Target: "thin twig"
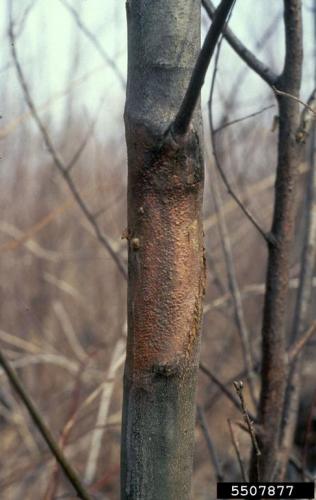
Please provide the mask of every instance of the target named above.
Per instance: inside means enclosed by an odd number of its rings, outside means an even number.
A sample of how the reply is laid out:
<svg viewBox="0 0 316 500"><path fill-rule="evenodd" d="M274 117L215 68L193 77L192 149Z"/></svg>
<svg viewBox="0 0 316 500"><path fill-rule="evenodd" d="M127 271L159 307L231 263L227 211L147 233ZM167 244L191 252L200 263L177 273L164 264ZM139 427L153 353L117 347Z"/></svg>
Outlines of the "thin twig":
<svg viewBox="0 0 316 500"><path fill-rule="evenodd" d="M27 5L22 14L21 19L19 22L19 27L17 31L16 32L16 38L18 38L22 33L26 24L28 17L35 6L38 0L32 0L29 5Z"/></svg>
<svg viewBox="0 0 316 500"><path fill-rule="evenodd" d="M211 133L211 137L213 153L215 164L225 185L228 192L232 197L250 221L263 237L266 241L271 243L274 241L271 235L264 231L253 215L252 215L232 189L227 177L220 163L217 148L214 134L214 130L212 108L212 103L215 85L217 70L217 68L220 51L218 50L216 55L214 69L211 84L209 103L208 107L209 111L209 120Z"/></svg>
<svg viewBox="0 0 316 500"><path fill-rule="evenodd" d="M240 338L244 362L247 371L250 393L254 406L256 407L255 387L254 378L255 375L253 369L254 364L248 329L245 320L241 296L237 280L234 263L231 245L224 214L222 208L222 202L220 192L217 183L216 172L211 183L211 187L215 209L218 217L219 229L224 255L229 288L232 297L234 308L235 318ZM217 168L222 169L216 151L216 143L213 131L212 104L215 85L215 78L217 70L222 38L218 45L218 49L216 57L210 93L209 104L209 118L211 134L211 139L214 153L215 161Z"/></svg>
<svg viewBox="0 0 316 500"><path fill-rule="evenodd" d="M304 465L300 459L295 455L292 453L290 460L291 464L294 466L297 471L303 474L304 472L304 477L305 477L310 481L314 482L315 480L315 475L306 470L304 470Z"/></svg>
<svg viewBox="0 0 316 500"><path fill-rule="evenodd" d="M236 408L240 411L241 407L240 401L235 396L223 383L219 381L219 379L203 364L201 362L199 367L202 372L209 377L212 382L217 385L224 395L233 403ZM291 463L298 471L302 471L303 466L301 462L297 456L292 453L289 459ZM253 423L257 423L257 418L248 410L247 412L249 417ZM314 476L306 471L305 475L309 480L314 481Z"/></svg>
<svg viewBox="0 0 316 500"><path fill-rule="evenodd" d="M110 66L113 71L117 77L125 93L126 82L124 77L121 72L116 63L105 51L99 41L96 37L87 27L83 22L78 13L75 9L64 0L59 0L69 12L70 12L79 28L90 41L91 42L107 65Z"/></svg>
<svg viewBox="0 0 316 500"><path fill-rule="evenodd" d="M77 149L73 155L73 156L66 166L66 170L69 172L77 163L81 156L91 137L93 133L101 110L104 102L105 101L105 97L103 97L100 102L97 109L97 112L94 118L91 122L90 125L82 142Z"/></svg>
<svg viewBox="0 0 316 500"><path fill-rule="evenodd" d="M85 471L84 478L86 484L91 484L94 480L97 469L97 465L102 444L102 440L108 417L110 403L113 392L116 372L120 366L124 363L125 357L125 341L121 337L115 345L110 363L107 374L108 383L104 384L100 399L100 402L94 430L91 437L91 442Z"/></svg>
<svg viewBox="0 0 316 500"><path fill-rule="evenodd" d="M72 324L68 314L62 302L60 301L53 301L53 309L62 327L63 331L72 350L79 362L84 363L87 359L87 355L81 345L78 339L74 328Z"/></svg>
<svg viewBox="0 0 316 500"><path fill-rule="evenodd" d="M300 124L296 134L296 139L303 144L306 140L315 121L316 105L316 87L311 94L307 102L308 106L304 108L301 114Z"/></svg>
<svg viewBox="0 0 316 500"><path fill-rule="evenodd" d="M204 412L199 404L197 407L197 415L199 423L207 445L212 463L214 468L217 481L220 482L224 480L222 469L220 464L217 452L209 432L208 429Z"/></svg>
<svg viewBox="0 0 316 500"><path fill-rule="evenodd" d="M23 402L29 413L36 427L39 431L44 439L47 445L58 462L66 476L74 488L80 498L84 500L91 500L91 497L81 482L78 475L69 463L42 418L20 381L15 372L12 368L1 350L0 351L0 363L14 389Z"/></svg>
<svg viewBox="0 0 316 500"><path fill-rule="evenodd" d="M270 86L274 85L277 80L278 76L267 66L262 62L249 50L245 47L242 43L235 35L230 28L224 26L223 33L226 40L235 51L246 64L253 70ZM216 10L211 0L202 0L202 4L211 19L213 19L215 14Z"/></svg>
<svg viewBox="0 0 316 500"><path fill-rule="evenodd" d="M239 443L235 435L235 433L233 429L232 421L229 419L227 419L228 424L232 442L234 447L237 458L241 472L242 478L244 482L248 482L248 479L245 468L240 451Z"/></svg>
<svg viewBox="0 0 316 500"><path fill-rule="evenodd" d="M71 94L71 93L76 87L81 85L98 72L104 69L104 65L100 66L100 65L95 67L78 78L71 81L69 85L66 88L51 95L49 99L42 103L37 106L37 112L42 111L48 108L58 100L64 98L67 94ZM32 114L29 109L28 110L19 115L11 120L4 126L0 128L0 139L3 139L10 135L16 128L32 116ZM14 61L9 66L15 67Z"/></svg>
<svg viewBox="0 0 316 500"><path fill-rule="evenodd" d="M272 89L276 95L286 96L287 97L299 103L311 113L314 117L315 119L316 115L316 111L310 105L299 98L287 92L279 90L274 86L272 86Z"/></svg>
<svg viewBox="0 0 316 500"><path fill-rule="evenodd" d="M275 174L270 174L272 175L267 176L259 181L252 184L247 191L248 194L257 195L272 187L275 182ZM204 232L208 231L218 224L216 214L212 214L204 220ZM224 214L226 215L234 210L236 201L233 199L225 203L223 210ZM305 174L308 169L306 163L302 162L298 168L298 175L301 176ZM241 201L247 198L243 194L239 197Z"/></svg>
<svg viewBox="0 0 316 500"><path fill-rule="evenodd" d="M312 430L313 422L313 416L314 410L316 406L316 391L314 391L313 398L311 403L307 421L304 439L304 441L302 453L302 479L305 481L307 477L308 479L307 466L308 442Z"/></svg>
<svg viewBox="0 0 316 500"><path fill-rule="evenodd" d="M210 378L210 379L222 392L233 404L240 412L242 410L241 405L239 400L226 386L226 385L219 380L204 364L200 363L199 367L202 372ZM252 413L248 412L251 419L255 422L256 420L255 416Z"/></svg>
<svg viewBox="0 0 316 500"><path fill-rule="evenodd" d="M254 381L254 373L253 368L254 364L248 329L245 320L241 296L237 280L234 263L231 245L226 224L225 218L222 212L222 202L215 175L211 183L211 187L215 209L218 216L220 236L223 248L225 262L228 281L228 284L234 307L234 314L241 342L243 357L248 377L249 387L251 396L254 406L256 406L255 388Z"/></svg>
<svg viewBox="0 0 316 500"><path fill-rule="evenodd" d="M288 361L290 364L296 359L312 336L315 334L316 330L316 322L315 320L312 324L304 334L294 342L288 350Z"/></svg>
<svg viewBox="0 0 316 500"><path fill-rule="evenodd" d="M214 15L214 19L208 32L197 60L191 76L190 82L183 100L180 106L179 110L171 127L171 131L174 136L183 135L187 132L196 104L199 98L201 89L204 83L205 76L216 46L218 40L235 1L236 0L222 0Z"/></svg>
<svg viewBox="0 0 316 500"><path fill-rule="evenodd" d="M87 358L85 363L83 363L79 370L77 375L72 393L72 397L70 401L70 407L67 418L58 441L58 444L61 450L64 450L70 438L70 435L75 423L75 415L78 409L80 397L80 393L82 378L87 361ZM52 474L51 479L48 484L47 490L45 495L44 500L54 500L57 494L60 475L60 469L57 462L54 465Z"/></svg>
<svg viewBox="0 0 316 500"><path fill-rule="evenodd" d="M260 110L237 119L227 122L224 123L216 129L214 129L214 135L215 135L220 132L224 129L232 125L236 124L254 117L276 106L274 105L270 105L265 107Z"/></svg>
<svg viewBox="0 0 316 500"><path fill-rule="evenodd" d="M34 103L32 99L20 64L18 59L13 28L13 23L12 18L10 18L9 29L9 35L11 52L20 84L24 94L25 100L36 123L40 131L47 149L56 167L64 179L67 185L79 207L92 227L97 238L101 244L111 256L124 278L127 279L127 273L125 267L117 254L113 249L112 246L107 238L101 230L92 213L84 201L67 169L67 165L65 165L55 149L46 128L45 127L38 114Z"/></svg>
<svg viewBox="0 0 316 500"><path fill-rule="evenodd" d="M255 453L256 457L257 465L257 479L259 482L259 458L261 455L261 451L260 451L257 439L254 428L254 423L251 419L247 410L244 399L243 392L243 381L234 381L233 385L234 385L237 394L240 400L242 411L243 416L249 432Z"/></svg>
<svg viewBox="0 0 316 500"><path fill-rule="evenodd" d="M241 293L242 297L246 298L247 297L251 297L255 295L265 295L265 283L258 283L256 284L247 285L241 289ZM225 307L230 300L230 294L227 292L213 300L213 301L205 305L203 310L205 314L212 310L216 308ZM289 287L291 290L295 290L299 287L299 282L298 278L292 278L289 282ZM312 280L312 287L316 288L316 277L314 276Z"/></svg>

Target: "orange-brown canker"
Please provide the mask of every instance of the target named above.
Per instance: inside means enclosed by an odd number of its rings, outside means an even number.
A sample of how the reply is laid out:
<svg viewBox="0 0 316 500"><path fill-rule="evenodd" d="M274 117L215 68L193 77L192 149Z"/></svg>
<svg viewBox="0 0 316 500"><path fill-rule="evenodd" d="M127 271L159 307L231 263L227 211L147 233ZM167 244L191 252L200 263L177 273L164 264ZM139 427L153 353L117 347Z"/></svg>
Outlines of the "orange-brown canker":
<svg viewBox="0 0 316 500"><path fill-rule="evenodd" d="M132 357L128 362L135 382L139 377L141 383L154 374L165 376L178 375L195 356L198 345L202 311L201 300L204 292L205 276L203 237L201 214L203 172L196 135L192 133L186 144L180 146L165 144L157 151L147 151L143 158L139 158L139 167L129 179L129 188L138 202L129 217L129 261L133 270L130 274L129 291L129 307L130 337Z"/></svg>

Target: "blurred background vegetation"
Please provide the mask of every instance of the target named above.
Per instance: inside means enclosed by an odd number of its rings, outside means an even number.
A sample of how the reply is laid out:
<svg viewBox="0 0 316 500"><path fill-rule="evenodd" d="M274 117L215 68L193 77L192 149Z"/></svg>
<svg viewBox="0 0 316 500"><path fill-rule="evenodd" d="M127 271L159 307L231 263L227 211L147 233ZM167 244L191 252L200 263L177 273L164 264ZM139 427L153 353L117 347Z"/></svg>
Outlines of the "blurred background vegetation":
<svg viewBox="0 0 316 500"><path fill-rule="evenodd" d="M12 54L8 32L9 3L1 2L0 119L0 344L67 456L97 499L119 499L119 460L122 377L126 331L126 281L112 257L96 236L94 229L70 191L54 160L27 104ZM66 165L74 158L70 176L93 219L122 264L126 267L126 242L122 237L126 223L126 158L123 121L126 71L126 34L124 1L77 0L67 3L61 0L16 0L12 2L16 52L31 96L41 121L58 155ZM223 41L214 100L215 126L224 127L215 134L222 166L234 190L255 215L265 229L269 230L272 212L276 146L274 94L233 53ZM53 459L23 406L0 370L0 431L1 435L0 498L4 500L69 498L73 496L70 486L57 470ZM206 119L205 124L206 181L204 210L208 276L201 351L202 363L231 390L231 383L244 369L241 347L228 282L221 235L211 187L215 174ZM225 216L245 317L255 355L258 360L266 258L266 249L262 238L237 206L219 180L222 203L220 209ZM282 2L239 0L230 24L241 39L272 67L278 71L283 52ZM238 478L239 471L226 420L240 421L242 417L210 377L201 372L198 393L198 403L222 464L226 480ZM315 342L310 341L306 356L301 416L297 444L305 449L305 460L315 469L315 427L306 437L306 431L315 403ZM197 423L193 499L200 500L213 498L216 479L205 434ZM300 266L301 236L303 229L307 163L303 162L300 169L300 196L297 202L297 228L291 275L288 322L290 328ZM313 86L315 51L312 29L314 14L311 1L303 1L305 28L305 55L303 99ZM247 457L250 445L247 433L235 426L243 457ZM203 110L206 118L210 78L203 89ZM310 322L315 318L315 293L310 309ZM226 126L229 122L258 112L255 116ZM210 23L204 14L202 28L203 34Z"/></svg>

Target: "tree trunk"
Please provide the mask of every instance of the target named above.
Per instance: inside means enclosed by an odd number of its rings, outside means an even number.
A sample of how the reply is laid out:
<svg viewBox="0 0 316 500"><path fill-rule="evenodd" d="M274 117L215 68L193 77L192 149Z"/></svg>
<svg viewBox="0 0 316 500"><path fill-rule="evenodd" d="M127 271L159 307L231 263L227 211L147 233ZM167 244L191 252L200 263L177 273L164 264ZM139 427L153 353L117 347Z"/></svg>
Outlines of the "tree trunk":
<svg viewBox="0 0 316 500"><path fill-rule="evenodd" d="M190 498L195 418L195 393L198 364L199 339L205 278L202 223L203 165L200 141L200 108L196 110L189 132L179 139L165 133L178 110L188 85L200 49L200 0L163 0L152 2L141 0L129 0L127 4L128 32L128 80L125 119L128 156L128 242L129 246L128 295L128 340L124 382L121 490L121 499L184 500Z"/></svg>

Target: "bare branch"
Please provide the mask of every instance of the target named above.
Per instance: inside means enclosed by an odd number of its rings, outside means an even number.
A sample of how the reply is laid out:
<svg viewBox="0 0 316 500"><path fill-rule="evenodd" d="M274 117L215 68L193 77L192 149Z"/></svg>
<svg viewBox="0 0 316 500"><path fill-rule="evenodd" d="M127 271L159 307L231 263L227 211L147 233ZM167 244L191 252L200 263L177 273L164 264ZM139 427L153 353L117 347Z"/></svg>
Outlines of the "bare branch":
<svg viewBox="0 0 316 500"><path fill-rule="evenodd" d="M47 149L52 158L55 165L63 177L67 185L79 207L92 227L98 240L111 256L124 278L127 279L127 273L125 267L117 254L113 249L112 246L107 238L101 230L94 217L81 196L66 166L61 159L55 149L47 131L37 112L36 108L29 91L22 69L18 59L15 43L12 18L11 17L9 27L9 35L11 51L17 74L26 102L35 121L40 131Z"/></svg>
<svg viewBox="0 0 316 500"><path fill-rule="evenodd" d="M240 468L243 482L247 482L249 481L242 458L240 451L239 443L235 435L231 419L227 419L228 424L232 442L235 450L238 461Z"/></svg>
<svg viewBox="0 0 316 500"><path fill-rule="evenodd" d="M219 387L219 388L225 395L233 404L240 412L242 410L241 405L237 397L215 376L204 364L200 363L199 367L202 372L209 377L211 381ZM253 421L257 421L254 415L249 412L250 417Z"/></svg>
<svg viewBox="0 0 316 500"><path fill-rule="evenodd" d="M236 0L222 0L214 16L213 22L206 37L193 71L189 85L178 112L172 125L171 126L171 131L174 136L183 135L187 132L196 104L199 98L201 89L204 83L205 75L212 57L218 40L235 1Z"/></svg>
<svg viewBox="0 0 316 500"><path fill-rule="evenodd" d="M292 248L295 224L295 202L298 184L297 179L301 148L295 137L299 119L298 101L278 95L279 115L279 126L277 172L275 187L275 200L272 227L271 231L276 240L276 244L267 246L269 251L266 281L266 290L263 315L262 332L262 381L258 419L262 429L260 469L260 481L271 481L279 479L280 442L285 400L288 366L286 360L286 316ZM286 44L284 68L276 84L277 88L299 98L302 69L302 21L300 0L284 0L285 46ZM254 448L250 479L257 480L257 462L256 451Z"/></svg>
<svg viewBox="0 0 316 500"><path fill-rule="evenodd" d="M64 89L53 94L49 99L42 103L37 106L37 110L38 112L46 109L56 102L58 100L64 97L72 92L74 88L81 85L98 72L104 69L104 65L100 66L95 67L78 78L71 81L69 85ZM25 112L24 112L11 120L4 126L0 128L0 140L10 135L17 127L19 125L31 117L33 116L29 109ZM15 67L14 61L9 65Z"/></svg>
<svg viewBox="0 0 316 500"><path fill-rule="evenodd" d="M116 372L123 363L125 359L125 348L126 342L121 337L116 343L113 352L107 374L108 382L103 387L101 394L100 402L94 430L92 434L90 446L84 477L86 484L91 484L95 477L99 457L101 449L103 435L106 425L109 411L111 398L113 393Z"/></svg>
<svg viewBox="0 0 316 500"><path fill-rule="evenodd" d="M277 80L278 76L267 66L262 62L249 50L245 47L242 43L228 27L223 28L223 35L226 40L235 51L248 66L256 73L270 86L274 85ZM216 10L211 0L202 0L202 4L211 19L214 19L215 14Z"/></svg>
<svg viewBox="0 0 316 500"><path fill-rule="evenodd" d="M219 172L228 192L232 197L250 221L255 227L267 242L273 243L274 241L272 235L265 232L255 218L245 206L240 199L235 193L232 189L227 177L224 171L221 166L217 149L214 132L212 105L214 91L216 78L218 61L220 52L219 49L216 56L213 75L211 85L209 103L209 120L211 135L211 140L213 152L214 159L216 167Z"/></svg>
<svg viewBox="0 0 316 500"><path fill-rule="evenodd" d="M125 79L114 60L107 54L98 40L95 36L87 27L83 22L78 13L66 0L59 0L69 12L70 12L79 28L90 41L96 49L101 56L105 63L113 70L117 77L124 91L126 87L126 83Z"/></svg>
<svg viewBox="0 0 316 500"><path fill-rule="evenodd" d="M266 290L265 287L265 283L259 283L255 284L245 285L241 290L242 297L257 295L264 295ZM225 307L225 306L230 300L230 294L228 293L224 293L220 296L204 306L204 314L208 313L211 310L215 308ZM289 282L289 289L295 290L299 287L299 282L298 278L292 278ZM312 282L312 287L316 287L316 277L313 277Z"/></svg>
<svg viewBox="0 0 316 500"><path fill-rule="evenodd" d="M253 368L254 364L253 359L248 329L245 321L241 296L237 280L236 275L231 245L227 229L225 218L222 211L222 202L216 179L215 174L212 179L211 186L215 209L218 217L220 237L222 244L226 269L228 280L228 284L234 307L234 314L241 342L244 363L248 377L249 387L252 400L256 407L255 387L254 380L255 375Z"/></svg>
<svg viewBox="0 0 316 500"><path fill-rule="evenodd" d="M23 31L24 28L29 15L35 6L38 0L31 0L31 2L27 5L22 14L21 19L19 23L18 30L16 30L16 39L20 36Z"/></svg>
<svg viewBox="0 0 316 500"><path fill-rule="evenodd" d="M294 100L299 103L312 115L315 120L316 117L316 112L311 105L310 105L299 98L287 92L279 90L274 86L272 86L272 89L276 95L286 96L287 97Z"/></svg>
<svg viewBox="0 0 316 500"><path fill-rule="evenodd" d="M15 372L12 368L1 350L0 351L0 363L14 389L23 402L29 413L37 429L38 429L52 453L61 467L64 473L74 488L80 498L84 500L91 500L91 497L82 484L77 474L67 460L50 431L44 422L40 414L36 408L22 385Z"/></svg>
<svg viewBox="0 0 316 500"><path fill-rule="evenodd" d="M243 358L248 378L250 393L254 405L256 408L256 403L254 379L255 374L253 369L254 365L248 331L244 316L241 296L236 276L231 246L226 224L225 217L222 208L222 202L215 175L211 183L211 189L213 196L215 211L218 217L219 230L222 243L229 287L233 302L236 322L241 342ZM216 167L221 170L219 159L217 155L215 139L213 131L212 108L212 102L215 85L215 81L222 39L220 40L216 57L210 93L209 106L209 118L211 134L211 139Z"/></svg>
<svg viewBox="0 0 316 500"><path fill-rule="evenodd" d="M21 241L23 238L23 243L30 253L34 255L38 258L44 259L53 262L57 262L62 255L58 252L41 247L38 242L30 238L28 239L24 239L25 233L12 224L4 221L0 221L0 231L14 238L13 242ZM3 244L0 247L0 254L3 250Z"/></svg>
<svg viewBox="0 0 316 500"><path fill-rule="evenodd" d="M217 481L219 482L224 480L222 469L220 464L217 452L209 432L207 426L205 415L200 405L197 405L197 411L198 421L205 439L210 456L214 469Z"/></svg>
<svg viewBox="0 0 316 500"><path fill-rule="evenodd" d="M234 381L234 386L237 394L240 400L243 416L248 429L255 452L257 465L257 479L259 482L259 458L261 454L258 443L253 424L253 422L250 417L245 404L243 393L243 381Z"/></svg>
<svg viewBox="0 0 316 500"><path fill-rule="evenodd" d="M226 396L228 400L232 402L235 407L240 411L241 410L241 406L240 402L232 392L202 363L199 364L200 369L205 375L209 377L212 382L218 386L222 393ZM301 462L297 456L292 453L289 459L291 463L297 470L301 471L303 470L303 466ZM257 419L248 409L247 411L248 415L252 422L257 424ZM306 472L306 477L310 480L314 481L314 477L310 474Z"/></svg>
<svg viewBox="0 0 316 500"><path fill-rule="evenodd" d="M313 426L314 415L314 411L316 406L316 392L315 390L313 396L308 415L307 423L305 432L303 448L302 457L302 477L305 482L306 478L311 479L307 476L309 476L307 469L307 459L309 444L309 438L312 432ZM316 480L314 476L313 481Z"/></svg>
<svg viewBox="0 0 316 500"><path fill-rule="evenodd" d="M62 327L63 331L72 350L78 360L83 364L87 359L87 355L81 345L77 336L74 328L72 324L69 316L62 302L60 301L53 301L53 309Z"/></svg>
<svg viewBox="0 0 316 500"><path fill-rule="evenodd" d="M272 108L276 106L274 105L270 105L265 107L260 110L237 119L227 122L226 122L220 126L216 129L214 129L214 135L215 135L220 132L224 129L232 125L236 124L254 117L260 114L261 114L267 110Z"/></svg>
<svg viewBox="0 0 316 500"><path fill-rule="evenodd" d="M251 184L247 190L248 195L250 194L254 196L259 194L270 188L274 185L275 181L275 176L276 175L272 174L252 184ZM216 214L212 214L204 220L204 232L208 231L212 228L217 225L218 221L217 220ZM235 209L235 198L225 203L223 207L223 211L225 215L229 214L231 212ZM301 176L305 174L308 169L306 162L301 162L298 168L298 175ZM240 199L241 202L247 198L241 194Z"/></svg>
<svg viewBox="0 0 316 500"><path fill-rule="evenodd" d="M66 169L69 173L70 171L74 165L76 165L83 152L89 141L93 133L103 104L105 100L105 96L104 98L102 98L100 104L99 102L98 110L94 118L91 122L90 125L82 142L77 149L73 155L73 156L66 166Z"/></svg>
<svg viewBox="0 0 316 500"><path fill-rule="evenodd" d="M290 458L290 461L297 471L301 473L310 481L314 482L315 480L315 476L306 470L305 469L305 465L296 455L292 454Z"/></svg>
<svg viewBox="0 0 316 500"><path fill-rule="evenodd" d="M301 118L299 127L296 134L296 139L300 142L305 142L315 121L316 109L316 87L311 94L307 102L307 106L303 110L301 114Z"/></svg>
<svg viewBox="0 0 316 500"><path fill-rule="evenodd" d="M301 337L296 340L288 350L288 362L291 364L303 350L307 343L315 333L316 331L316 321L314 321L310 327L308 329Z"/></svg>

